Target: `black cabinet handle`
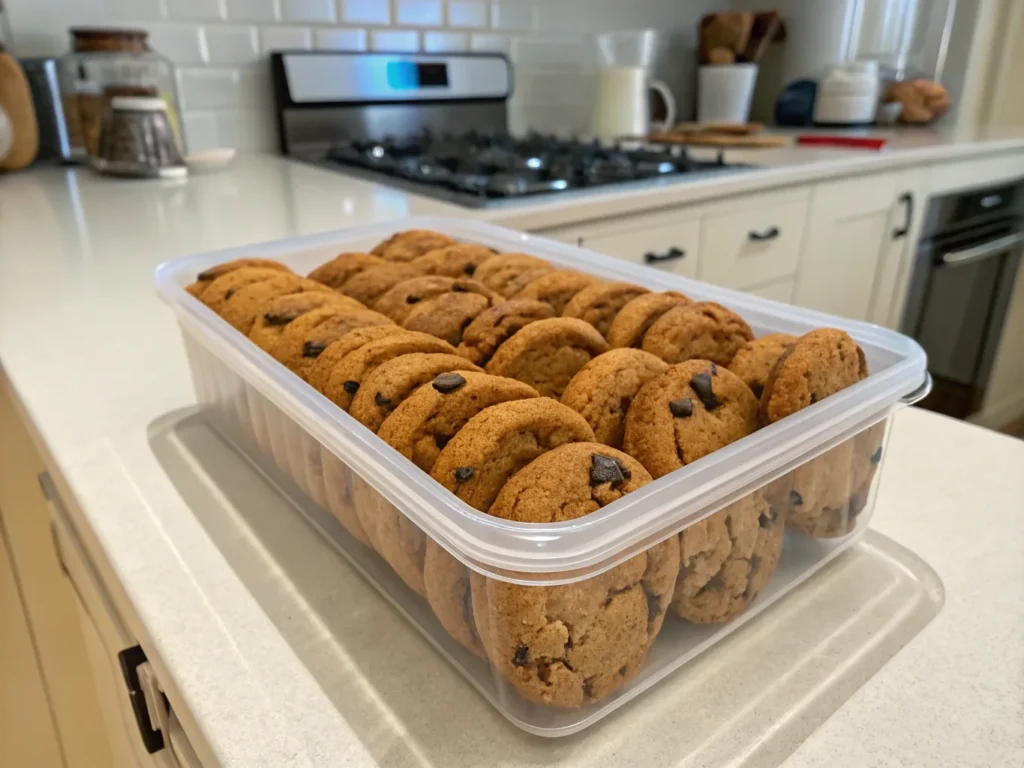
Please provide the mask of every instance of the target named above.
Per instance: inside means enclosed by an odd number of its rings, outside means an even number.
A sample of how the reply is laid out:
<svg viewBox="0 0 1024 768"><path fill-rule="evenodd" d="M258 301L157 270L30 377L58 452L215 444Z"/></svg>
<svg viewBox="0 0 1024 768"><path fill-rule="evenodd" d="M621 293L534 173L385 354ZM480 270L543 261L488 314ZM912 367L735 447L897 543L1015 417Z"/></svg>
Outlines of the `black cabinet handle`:
<svg viewBox="0 0 1024 768"><path fill-rule="evenodd" d="M781 232L779 228L775 226L772 226L759 232L757 231L749 231L748 236L749 240L757 242L772 240L778 237Z"/></svg>
<svg viewBox="0 0 1024 768"><path fill-rule="evenodd" d="M671 245L665 253L658 253L651 251L645 253L644 256L645 263L650 264L659 263L684 258L687 252Z"/></svg>
<svg viewBox="0 0 1024 768"><path fill-rule="evenodd" d="M913 218L914 199L912 192L904 192L899 196L898 201L905 205L905 217L903 226L892 231L892 239L895 240L904 237L909 233Z"/></svg>

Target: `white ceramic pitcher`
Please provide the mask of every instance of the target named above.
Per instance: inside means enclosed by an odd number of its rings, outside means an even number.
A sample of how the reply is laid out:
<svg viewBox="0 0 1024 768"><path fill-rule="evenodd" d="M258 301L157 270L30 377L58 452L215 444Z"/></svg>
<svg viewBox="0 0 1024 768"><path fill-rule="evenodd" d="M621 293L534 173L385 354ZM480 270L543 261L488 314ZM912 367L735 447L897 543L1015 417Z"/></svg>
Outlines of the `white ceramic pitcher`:
<svg viewBox="0 0 1024 768"><path fill-rule="evenodd" d="M598 36L596 40L602 66L598 74L597 92L591 122L591 133L602 140L613 140L625 137L645 137L653 130L664 130L675 124L675 102L670 90L663 82L649 78L649 69L654 57L656 34L654 30L642 30L609 32ZM658 90L666 106L666 120L653 126L650 120L649 89Z"/></svg>

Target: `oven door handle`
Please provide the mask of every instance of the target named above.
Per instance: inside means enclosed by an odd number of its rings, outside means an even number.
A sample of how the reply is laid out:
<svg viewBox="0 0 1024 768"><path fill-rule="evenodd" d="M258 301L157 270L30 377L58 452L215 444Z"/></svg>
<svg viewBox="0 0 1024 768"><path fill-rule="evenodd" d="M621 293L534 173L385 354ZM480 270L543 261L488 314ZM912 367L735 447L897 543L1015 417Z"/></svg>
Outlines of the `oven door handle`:
<svg viewBox="0 0 1024 768"><path fill-rule="evenodd" d="M955 267L977 262L998 254L1024 243L1024 232L1004 236L996 239L967 249L945 253L941 258L941 263L946 266Z"/></svg>

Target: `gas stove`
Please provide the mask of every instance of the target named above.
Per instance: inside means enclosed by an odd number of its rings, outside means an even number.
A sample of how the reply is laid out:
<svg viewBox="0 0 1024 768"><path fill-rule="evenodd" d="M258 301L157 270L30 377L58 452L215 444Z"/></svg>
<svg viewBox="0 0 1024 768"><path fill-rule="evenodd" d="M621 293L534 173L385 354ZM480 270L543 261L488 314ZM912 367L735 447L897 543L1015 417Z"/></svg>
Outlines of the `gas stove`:
<svg viewBox="0 0 1024 768"><path fill-rule="evenodd" d="M613 144L534 133L516 138L506 131L505 102L511 90L511 70L504 56L461 54L394 54L323 52L274 53L272 63L282 153L298 159L469 207L505 205L524 200L656 184L671 184L708 175L753 167L725 162L723 152L710 159L697 159L680 146L649 145L634 141Z"/></svg>

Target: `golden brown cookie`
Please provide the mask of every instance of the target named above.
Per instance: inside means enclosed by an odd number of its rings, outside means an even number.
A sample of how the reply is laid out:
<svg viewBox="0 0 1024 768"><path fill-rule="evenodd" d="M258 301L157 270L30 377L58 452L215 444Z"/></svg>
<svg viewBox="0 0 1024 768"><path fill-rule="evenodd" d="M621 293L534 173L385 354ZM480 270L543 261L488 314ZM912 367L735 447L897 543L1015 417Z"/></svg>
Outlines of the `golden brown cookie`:
<svg viewBox="0 0 1024 768"><path fill-rule="evenodd" d="M406 329L427 333L438 337L457 347L462 341L464 331L479 314L491 306L491 300L484 295L464 292L451 292L441 294L433 299L417 304L407 316L403 324Z"/></svg>
<svg viewBox="0 0 1024 768"><path fill-rule="evenodd" d="M316 293L331 292L330 288L318 282L286 273L279 273L277 276L238 288L222 305L221 317L242 333L248 335L257 317L263 308L270 300L279 296L299 293L312 292Z"/></svg>
<svg viewBox="0 0 1024 768"><path fill-rule="evenodd" d="M243 267L251 267L266 268L288 273L292 271L289 267L275 260L255 258L245 258L227 262L213 266L201 272L197 276L196 281L186 287L186 291L197 298L201 297L206 288L215 280L225 274Z"/></svg>
<svg viewBox="0 0 1024 768"><path fill-rule="evenodd" d="M642 349L651 353L672 364L692 359L710 360L720 365L728 365L739 349L754 338L749 326L739 315L714 302L699 302L682 305L669 310L653 323L643 338Z"/></svg>
<svg viewBox="0 0 1024 768"><path fill-rule="evenodd" d="M385 260L371 254L356 252L342 253L310 272L308 278L325 284L335 290L343 292L346 284L353 276L367 269L387 264Z"/></svg>
<svg viewBox="0 0 1024 768"><path fill-rule="evenodd" d="M728 366L729 370L736 374L749 386L756 397L760 398L763 392L764 386L776 362L789 346L797 341L797 337L782 332L765 336L746 343L736 354Z"/></svg>
<svg viewBox="0 0 1024 768"><path fill-rule="evenodd" d="M666 312L674 307L689 303L689 299L682 294L674 291L657 293L646 293L638 296L626 303L616 315L608 330L607 339L611 347L640 347L644 336L652 324Z"/></svg>
<svg viewBox="0 0 1024 768"><path fill-rule="evenodd" d="M405 335L405 330L395 324L361 327L350 331L331 343L316 359L306 378L308 382L313 388L322 393L325 391L330 375L336 365L347 355L366 344L386 337Z"/></svg>
<svg viewBox="0 0 1024 768"><path fill-rule="evenodd" d="M641 350L625 348L611 350L594 358L577 372L566 387L561 397L561 402L581 414L593 428L597 442L616 448L621 448L624 436L626 415L634 397L647 382L668 370L669 366L658 358Z"/></svg>
<svg viewBox="0 0 1024 768"><path fill-rule="evenodd" d="M542 266L538 266L521 272L506 283L502 291L502 296L506 298L510 298L515 296L521 292L526 286L545 275L555 271L554 267L549 264Z"/></svg>
<svg viewBox="0 0 1024 768"><path fill-rule="evenodd" d="M618 312L631 300L641 295L649 293L648 289L625 282L614 282L594 285L578 292L566 305L562 313L563 317L573 317L582 319L597 328L602 336L606 336Z"/></svg>
<svg viewBox="0 0 1024 768"><path fill-rule="evenodd" d="M843 536L852 531L863 505L859 498L854 498L858 489L855 485L855 442L850 439L797 467L788 476L789 484L787 523L790 527L816 538L831 538Z"/></svg>
<svg viewBox="0 0 1024 768"><path fill-rule="evenodd" d="M541 301L550 305L556 316L561 316L566 305L575 295L584 289L603 282L599 278L579 272L564 269L547 272L523 286L519 292L514 294L513 298Z"/></svg>
<svg viewBox="0 0 1024 768"><path fill-rule="evenodd" d="M326 306L307 313L287 325L270 351L273 357L304 379L309 375L319 355L333 342L356 328L379 325L393 325L392 321L384 316L371 310L355 310Z"/></svg>
<svg viewBox="0 0 1024 768"><path fill-rule="evenodd" d="M368 268L352 276L345 284L343 292L368 307L372 307L381 296L397 284L420 275L418 267L410 263L389 263L382 266Z"/></svg>
<svg viewBox="0 0 1024 768"><path fill-rule="evenodd" d="M540 268L548 267L553 270L550 264L541 258L521 253L503 253L491 257L479 265L474 274L474 278L504 297L508 298L511 294L507 293L508 287L523 273Z"/></svg>
<svg viewBox="0 0 1024 768"><path fill-rule="evenodd" d="M846 388L867 377L868 371L863 352L852 338L842 330L825 328L812 331L801 337L779 357L765 385L761 400L762 417L766 423L773 423Z"/></svg>
<svg viewBox="0 0 1024 768"><path fill-rule="evenodd" d="M357 488L363 486L369 488L361 478L350 470L345 463L324 446L321 446L321 462L324 480L326 503L327 508L351 536L365 546L372 548L372 543L362 526L357 510Z"/></svg>
<svg viewBox="0 0 1024 768"><path fill-rule="evenodd" d="M269 352L287 326L292 322L308 312L330 305L339 309L363 309L364 307L354 300L336 293L309 292L282 296L269 300L257 315L249 334L249 339L265 351Z"/></svg>
<svg viewBox="0 0 1024 768"><path fill-rule="evenodd" d="M572 377L590 360L608 350L607 342L593 326L579 319L563 317L537 321L526 326L500 346L486 366L487 373L513 378L531 385L543 395L558 399Z"/></svg>
<svg viewBox="0 0 1024 768"><path fill-rule="evenodd" d="M406 230L395 234L372 249L372 253L389 261L398 262L409 262L433 250L447 246L453 245L457 242L449 236L428 230Z"/></svg>
<svg viewBox="0 0 1024 768"><path fill-rule="evenodd" d="M693 462L755 431L757 424L757 400L746 385L733 373L706 360L691 360L674 366L642 387L634 399L627 414L623 449L642 463L655 479Z"/></svg>
<svg viewBox="0 0 1024 768"><path fill-rule="evenodd" d="M480 658L487 658L477 633L473 613L470 580L470 570L432 539L426 538L424 551L423 572L425 596L439 622L452 638Z"/></svg>
<svg viewBox="0 0 1024 768"><path fill-rule="evenodd" d="M343 410L348 411L362 381L380 365L399 356L416 352L427 353L447 353L454 354L455 350L447 342L428 335L408 331L402 334L390 336L362 345L346 356L332 369L323 393Z"/></svg>
<svg viewBox="0 0 1024 768"><path fill-rule="evenodd" d="M469 371L483 373L480 368L458 355L441 353L411 353L397 357L382 364L365 377L352 401L349 411L352 417L376 433L387 417L414 391L443 373Z"/></svg>
<svg viewBox="0 0 1024 768"><path fill-rule="evenodd" d="M517 585L473 573L471 577L473 612L481 643L498 672L529 700L561 707L579 707L602 699L633 678L645 661L647 652L659 632L670 602L679 566L678 541L673 537L593 578L570 584L550 587ZM519 522L540 523L577 519L604 507L652 480L640 464L622 452L594 443L572 443L552 449L523 468L505 484L491 508L490 515Z"/></svg>
<svg viewBox="0 0 1024 768"><path fill-rule="evenodd" d="M459 354L479 365L486 364L501 344L525 326L536 321L554 317L555 313L549 304L534 300L515 298L495 305L483 311L465 328L458 349Z"/></svg>
<svg viewBox="0 0 1024 768"><path fill-rule="evenodd" d="M496 253L493 249L472 243L458 243L430 251L414 260L415 265L423 275L442 275L455 278L462 277L473 277L477 267Z"/></svg>
<svg viewBox="0 0 1024 768"><path fill-rule="evenodd" d="M469 420L440 453L431 472L432 477L471 506L481 511L487 511L503 485L512 475L538 456L559 445L570 442L593 442L593 432L584 419L566 406L546 397L501 403L484 410Z"/></svg>
<svg viewBox="0 0 1024 768"><path fill-rule="evenodd" d="M736 502L688 527L679 535L681 555L680 569L672 600L672 610L682 618L695 623L716 623L728 621L744 611L767 583L777 567L782 548L785 519L770 508L761 488Z"/></svg>
<svg viewBox="0 0 1024 768"><path fill-rule="evenodd" d="M399 325L403 324L408 315L416 305L423 301L431 299L448 292L477 294L486 297L489 303L500 298L495 293L477 281L467 278L452 278L444 276L420 276L400 282L383 294L374 304L374 309L391 318Z"/></svg>
<svg viewBox="0 0 1024 768"><path fill-rule="evenodd" d="M262 267L241 267L222 275L211 282L205 289L199 297L201 302L220 315L227 301L241 288L250 284L266 280L281 274L280 270Z"/></svg>

